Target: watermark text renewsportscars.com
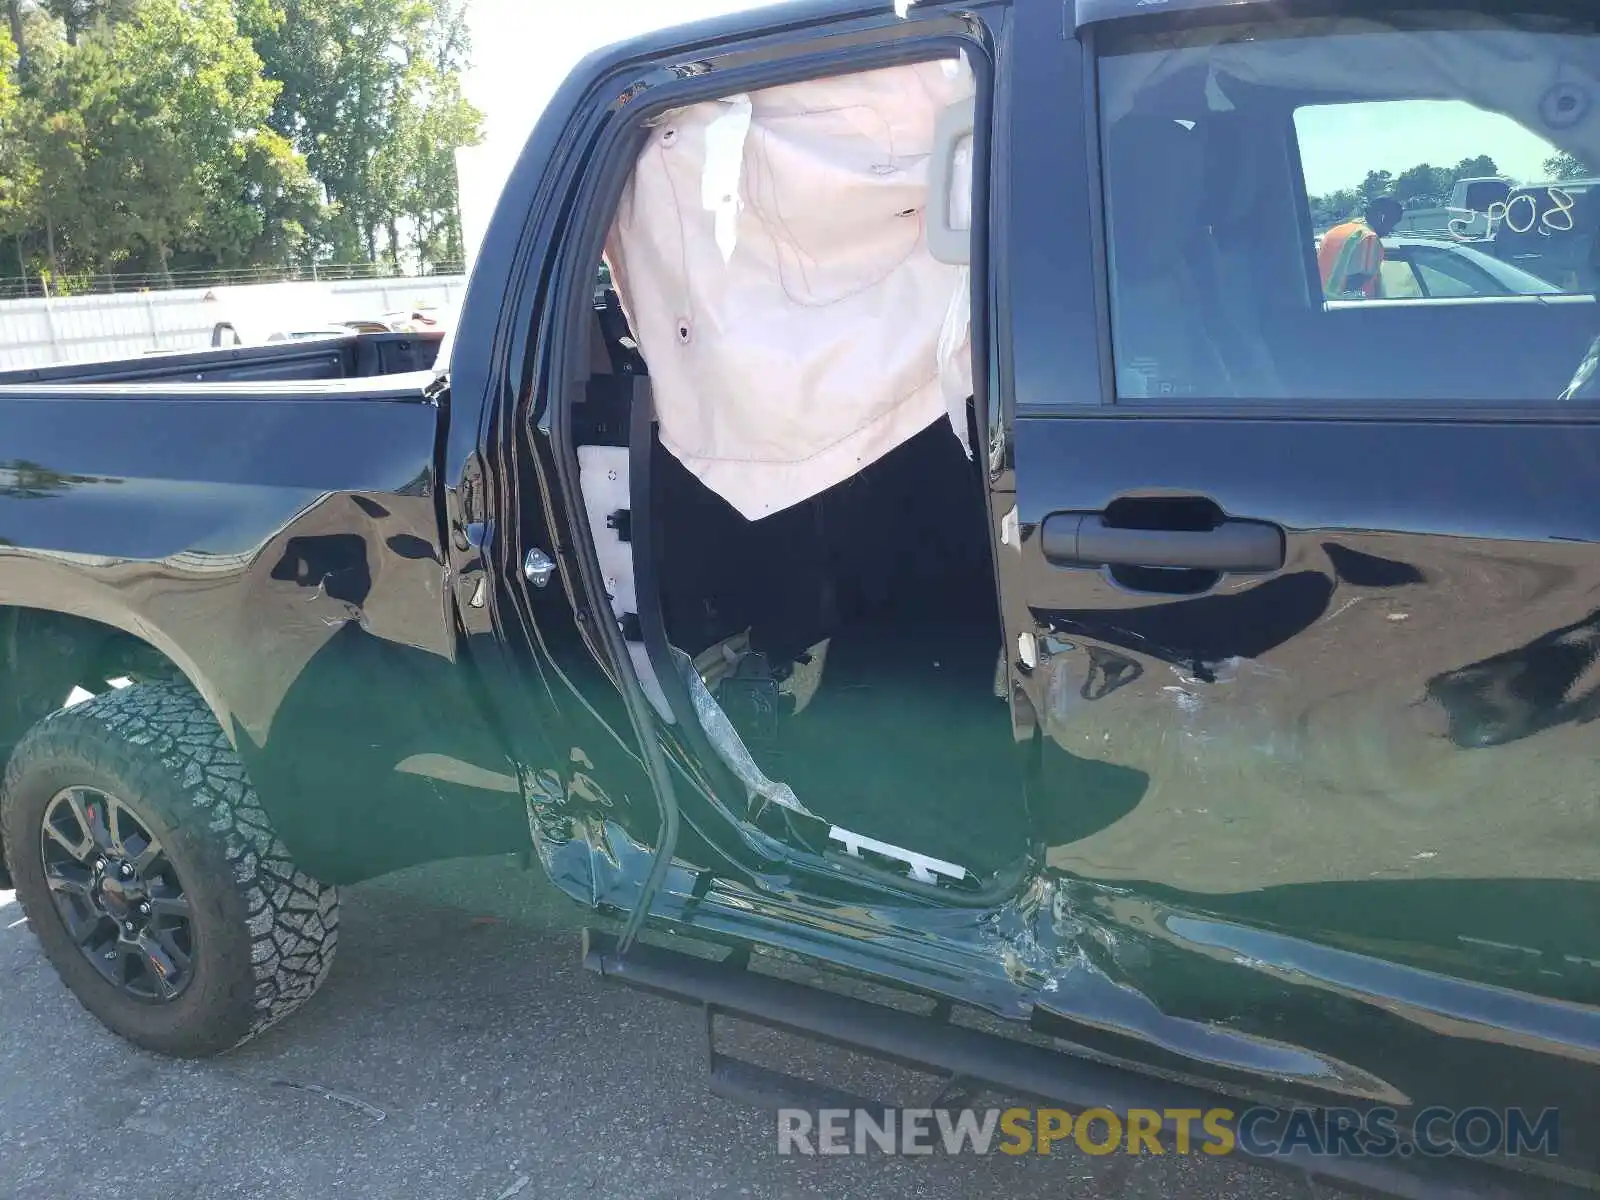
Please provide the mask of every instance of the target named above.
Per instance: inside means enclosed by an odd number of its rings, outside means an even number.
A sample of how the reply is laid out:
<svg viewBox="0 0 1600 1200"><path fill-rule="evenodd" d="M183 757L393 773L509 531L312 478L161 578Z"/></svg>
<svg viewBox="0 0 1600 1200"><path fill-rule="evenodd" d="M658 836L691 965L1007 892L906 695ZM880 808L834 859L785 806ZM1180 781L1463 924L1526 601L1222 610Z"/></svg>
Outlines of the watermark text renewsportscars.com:
<svg viewBox="0 0 1600 1200"><path fill-rule="evenodd" d="M916 1108L780 1109L776 1118L779 1155L943 1154L956 1155L1081 1153L1091 1155L1241 1155L1263 1159L1291 1155L1375 1157L1558 1155L1560 1142L1559 1110L1426 1107L1405 1118L1394 1108L1256 1108L1086 1110L1076 1114L1059 1108L920 1109Z"/></svg>

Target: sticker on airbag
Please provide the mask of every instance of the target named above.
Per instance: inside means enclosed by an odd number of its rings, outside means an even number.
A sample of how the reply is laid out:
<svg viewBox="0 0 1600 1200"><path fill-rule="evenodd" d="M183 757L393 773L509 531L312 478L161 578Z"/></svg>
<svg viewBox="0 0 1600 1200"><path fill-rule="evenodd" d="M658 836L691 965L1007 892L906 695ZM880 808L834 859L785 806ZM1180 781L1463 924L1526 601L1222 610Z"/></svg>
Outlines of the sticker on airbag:
<svg viewBox="0 0 1600 1200"><path fill-rule="evenodd" d="M730 261L737 243L737 220L743 205L740 189L744 147L752 116L752 104L748 95L738 94L724 100L725 111L705 127L705 163L702 174L702 205L706 211L713 213L715 240L724 263Z"/></svg>

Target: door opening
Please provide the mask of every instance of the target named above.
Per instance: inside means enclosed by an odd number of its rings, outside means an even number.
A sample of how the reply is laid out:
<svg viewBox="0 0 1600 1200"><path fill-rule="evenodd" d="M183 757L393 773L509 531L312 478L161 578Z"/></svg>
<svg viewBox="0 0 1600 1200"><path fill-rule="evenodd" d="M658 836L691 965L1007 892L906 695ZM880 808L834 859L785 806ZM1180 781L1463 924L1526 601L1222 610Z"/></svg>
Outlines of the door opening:
<svg viewBox="0 0 1600 1200"><path fill-rule="evenodd" d="M965 250L947 248L970 237L973 74L953 58L792 84L677 110L656 118L610 229L590 333L589 378L572 418L582 493L607 593L651 703L691 746L714 753L744 796L721 796L732 812L804 850L854 859L913 881L975 891L1029 853L1022 754L1011 735L986 493L974 413Z"/></svg>

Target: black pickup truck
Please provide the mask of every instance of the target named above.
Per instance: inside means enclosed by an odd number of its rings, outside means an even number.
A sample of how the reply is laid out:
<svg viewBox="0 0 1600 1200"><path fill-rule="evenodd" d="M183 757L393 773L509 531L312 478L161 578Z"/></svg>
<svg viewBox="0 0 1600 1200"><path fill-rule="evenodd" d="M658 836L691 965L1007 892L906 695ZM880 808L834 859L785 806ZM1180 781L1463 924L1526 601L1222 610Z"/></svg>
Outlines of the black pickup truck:
<svg viewBox="0 0 1600 1200"><path fill-rule="evenodd" d="M0 383L0 830L15 897L68 988L110 1028L156 1051L197 1056L233 1047L305 1002L331 967L341 886L428 859L518 851L600 919L582 951L598 975L920 1066L949 1080L943 1101L987 1089L1083 1109L1155 1109L1163 1139L1187 1111L1224 1108L1228 1146L1265 1160L1397 1194L1550 1194L1600 1179L1600 352L1592 294L1324 301L1307 189L1355 183L1428 137L1511 161L1548 150L1600 162L1600 34L1587 8L1520 0L1469 13L1433 4L1199 0L928 0L897 14L886 0L820 0L684 28L594 54L560 88L506 182L449 348L362 338L7 376ZM712 1083L726 1093L816 1107L839 1093L712 1051ZM772 968L787 958L899 988L904 1003L875 1005ZM1341 106L1423 98L1435 128L1340 127ZM955 404L925 381L970 365ZM912 372L915 404L876 373Z"/></svg>

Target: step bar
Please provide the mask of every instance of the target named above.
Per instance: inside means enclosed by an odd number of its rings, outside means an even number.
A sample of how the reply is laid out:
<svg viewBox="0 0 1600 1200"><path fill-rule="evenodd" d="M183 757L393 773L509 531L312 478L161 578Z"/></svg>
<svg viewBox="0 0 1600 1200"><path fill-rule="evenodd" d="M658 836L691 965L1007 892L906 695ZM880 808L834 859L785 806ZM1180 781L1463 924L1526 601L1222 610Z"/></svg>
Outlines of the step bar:
<svg viewBox="0 0 1600 1200"><path fill-rule="evenodd" d="M944 1079L944 1095L978 1089L1038 1100L1075 1113L1091 1108L1167 1110L1237 1106L1238 1101L1199 1087L1149 1077L1130 1070L951 1023L949 1004L940 1002L931 1015L921 1015L750 970L748 953L737 952L720 961L637 941L623 954L611 934L584 930L583 966L611 982L704 1008L713 1093L761 1107L880 1109L886 1106L717 1052L714 1037L715 1017L727 1016L861 1053ZM1383 1158L1290 1151L1269 1159L1236 1155L1236 1160L1284 1169L1359 1191L1414 1200L1526 1200L1530 1197L1594 1197L1594 1193L1547 1178L1458 1158ZM1160 1131L1161 1144L1170 1149L1177 1129L1169 1124Z"/></svg>

